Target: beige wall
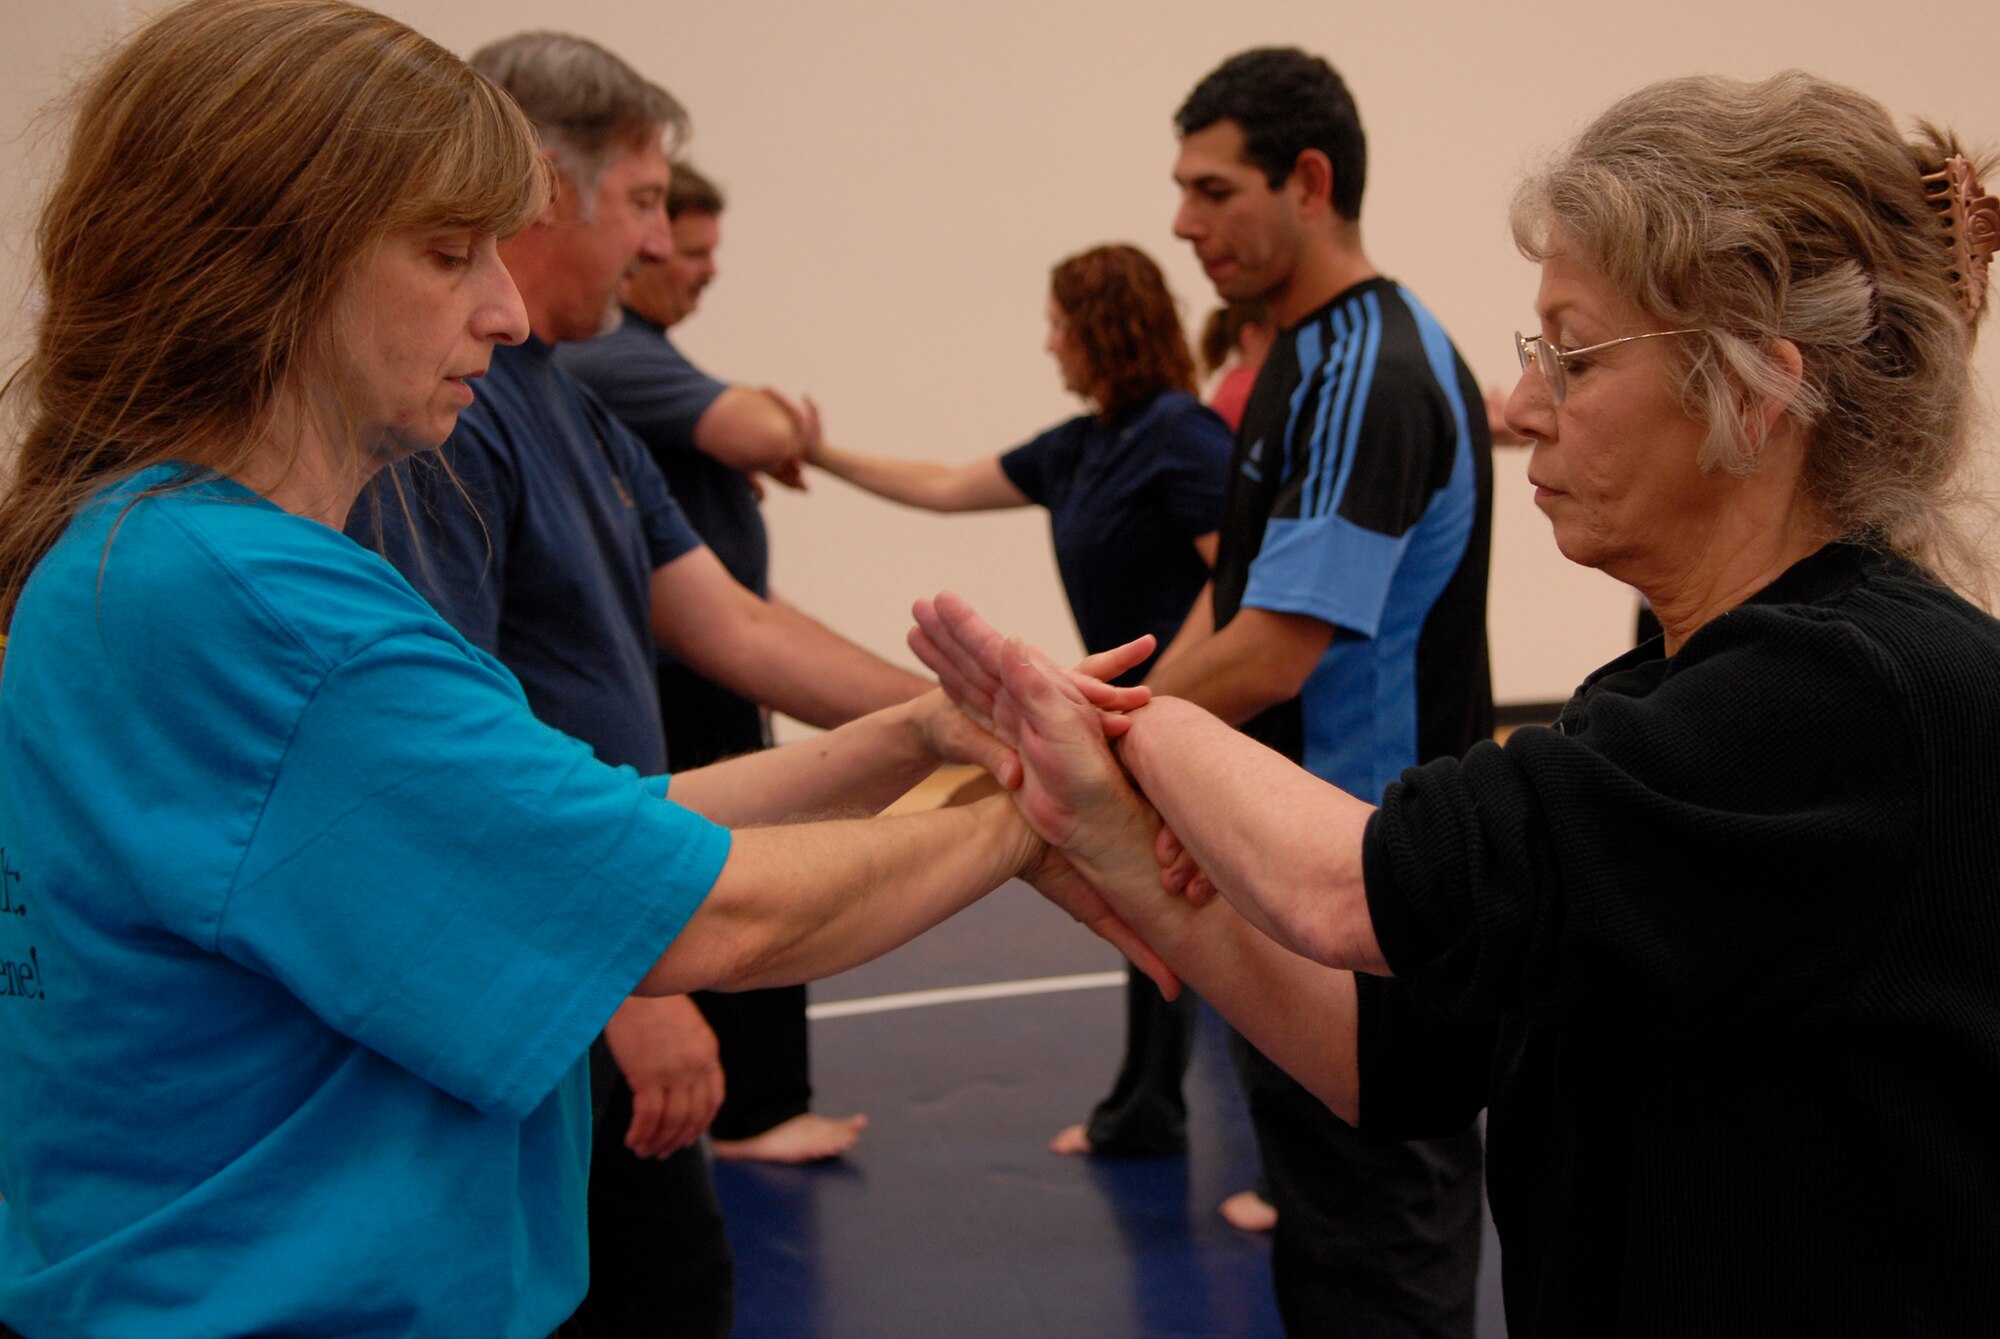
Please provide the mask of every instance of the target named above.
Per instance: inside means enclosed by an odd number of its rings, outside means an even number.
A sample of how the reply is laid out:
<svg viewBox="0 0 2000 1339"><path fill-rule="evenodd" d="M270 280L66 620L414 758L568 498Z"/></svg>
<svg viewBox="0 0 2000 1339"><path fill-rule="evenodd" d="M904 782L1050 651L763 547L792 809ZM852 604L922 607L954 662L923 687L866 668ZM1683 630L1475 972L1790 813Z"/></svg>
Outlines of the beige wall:
<svg viewBox="0 0 2000 1339"><path fill-rule="evenodd" d="M1200 271L1170 234L1171 112L1191 85L1226 53L1254 43L1295 42L1328 54L1354 85L1373 148L1364 226L1373 257L1436 310L1483 381L1512 383L1511 330L1530 321L1535 275L1508 243L1503 208L1520 172L1618 94L1654 78L1701 69L1751 77L1795 65L1864 87L1902 117L1931 116L1982 142L2000 142L2000 86L1989 77L2000 13L1992 3L1690 0L1635 6L1330 5L1299 0L1233 6L1129 0L1020 0L1008 5L750 0L702 5L583 0L557 8L524 0L395 0L384 7L459 51L525 26L565 27L609 44L687 101L696 118L692 155L732 193L720 281L682 335L687 349L720 376L814 393L835 440L874 450L962 460L992 453L1075 411L1041 346L1046 270L1055 259L1102 240L1131 240L1163 262L1192 325L1212 301ZM769 499L777 588L849 634L900 659L909 599L948 586L1053 649L1075 648L1039 512L936 519L896 509L821 477L808 496ZM1613 582L1564 563L1530 501L1518 452L1498 457L1492 612L1496 691L1502 702L1557 699L1629 637L1632 598ZM103 34L128 23L128 7L112 0L1 0L8 12L0 132L12 134ZM18 137L7 140L0 168L13 255L25 213ZM2000 385L2000 339L1989 337L1979 359L1985 386ZM19 283L10 270L4 309L19 311Z"/></svg>

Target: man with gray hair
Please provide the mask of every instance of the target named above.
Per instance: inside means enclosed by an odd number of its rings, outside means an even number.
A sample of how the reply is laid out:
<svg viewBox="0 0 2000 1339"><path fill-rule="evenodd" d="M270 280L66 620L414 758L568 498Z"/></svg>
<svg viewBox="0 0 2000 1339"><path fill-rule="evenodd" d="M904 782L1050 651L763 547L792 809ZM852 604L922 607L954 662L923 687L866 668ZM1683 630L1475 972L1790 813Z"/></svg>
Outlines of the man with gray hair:
<svg viewBox="0 0 2000 1339"><path fill-rule="evenodd" d="M349 531L382 549L462 635L509 666L542 720L591 745L602 760L653 775L668 769L654 670L660 648L735 692L824 727L915 696L930 685L737 582L690 528L645 449L592 395L554 365L554 345L595 336L615 310L619 282L638 261L669 255L667 141L686 131L681 105L609 52L577 37L534 32L502 40L474 54L472 65L509 92L529 116L555 168L556 193L540 217L499 249L521 293L532 333L520 347L498 346L476 399L439 455L449 468L404 461L356 505ZM600 1095L589 1191L591 1289L565 1335L728 1334L733 1316L733 1265L699 1141L724 1093L714 1038L687 997L632 998L613 1018L591 1057Z"/></svg>
<svg viewBox="0 0 2000 1339"><path fill-rule="evenodd" d="M754 471L796 487L805 437L792 409L766 389L720 381L692 363L673 341L679 324L694 312L715 274L725 200L721 188L684 160L674 162L667 203L674 253L663 261L644 260L622 286L625 311L617 328L591 341L563 345L557 352L558 365L591 390L644 442L690 522L736 580L761 596L769 596L769 545ZM865 1116L825 1116L813 1110L806 986L799 985L738 992L701 992L693 997L716 1038L727 1089L710 1131L715 1157L797 1163L841 1156L859 1139ZM660 666L660 705L672 767L686 769L769 746L769 732L759 705L669 656Z"/></svg>

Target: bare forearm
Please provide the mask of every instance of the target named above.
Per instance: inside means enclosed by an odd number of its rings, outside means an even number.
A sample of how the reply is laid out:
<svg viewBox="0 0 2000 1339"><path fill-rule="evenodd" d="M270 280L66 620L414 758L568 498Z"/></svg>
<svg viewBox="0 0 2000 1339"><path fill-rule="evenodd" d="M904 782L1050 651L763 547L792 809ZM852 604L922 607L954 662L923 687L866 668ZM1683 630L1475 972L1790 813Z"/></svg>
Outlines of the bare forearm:
<svg viewBox="0 0 2000 1339"><path fill-rule="evenodd" d="M1019 872L1042 849L1001 796L980 803L898 817L745 829L734 834L730 856L706 901L641 984L647 993L679 993L698 988L742 989L814 979L867 961L917 935Z"/></svg>
<svg viewBox="0 0 2000 1339"><path fill-rule="evenodd" d="M1148 675L1147 684L1156 694L1184 699L1200 705L1231 726L1243 724L1274 704L1286 700L1278 686L1265 683L1262 671L1219 646L1212 635L1191 644L1177 642Z"/></svg>
<svg viewBox="0 0 2000 1339"><path fill-rule="evenodd" d="M925 659L963 701L990 703L997 730L1017 751L1022 777L1014 799L1030 823L1068 859L1059 869L1046 861L1033 877L1053 899L1070 900L1079 887L1103 901L1092 923L1117 922L1117 939L1133 932L1156 955L1185 981L1212 998L1241 1029L1338 1112L1349 1116L1356 1110L1352 978L1290 952L1244 919L1229 901L1211 901L1198 908L1165 890L1157 855L1161 816L1138 795L1105 746L1105 738L1156 717L1155 726L1171 734L1177 713L1193 714L1239 747L1249 742L1184 702L1154 705L1108 722L1059 671L1001 635L960 600L944 593L917 610ZM1181 760L1163 746L1168 762Z"/></svg>
<svg viewBox="0 0 2000 1339"><path fill-rule="evenodd" d="M1310 618L1246 608L1221 629L1214 629L1206 590L1179 635L1148 676L1147 683L1158 695L1187 699L1231 725L1241 725L1265 710L1299 694L1333 635L1330 626Z"/></svg>
<svg viewBox="0 0 2000 1339"><path fill-rule="evenodd" d="M1329 968L1291 952L1254 926L1230 902L1218 900L1198 909L1162 890L1150 839L1158 820L1138 805L1128 814L1133 821L1093 833L1069 856L1111 907L1169 966L1263 1052L1345 1120L1356 1119L1358 1074L1355 1052L1355 997L1351 973Z"/></svg>
<svg viewBox="0 0 2000 1339"><path fill-rule="evenodd" d="M1012 485L994 458L958 465L871 455L823 444L814 448L807 461L862 489L889 500L936 512L983 510L1027 505L1029 500Z"/></svg>
<svg viewBox="0 0 2000 1339"><path fill-rule="evenodd" d="M792 607L761 602L767 613L761 667L754 672L766 685L758 700L808 724L830 728L877 710L916 698L935 687L931 681L884 661Z"/></svg>
<svg viewBox="0 0 2000 1339"><path fill-rule="evenodd" d="M695 424L694 445L705 454L731 468L748 471L777 469L799 458L805 448L797 425L772 395L755 388L732 384L713 401Z"/></svg>
<svg viewBox="0 0 2000 1339"><path fill-rule="evenodd" d="M934 771L939 759L929 746L920 718L933 700L920 699L866 715L822 735L779 748L750 753L674 776L669 798L726 826L777 822L818 815L874 813Z"/></svg>
<svg viewBox="0 0 2000 1339"><path fill-rule="evenodd" d="M1253 923L1289 949L1326 965L1379 973L1387 972L1368 914L1362 870L1361 841L1373 807L1312 776L1297 765L1185 701L1158 699L1136 715L1122 747L1123 760L1149 799L1213 883Z"/></svg>
<svg viewBox="0 0 2000 1339"><path fill-rule="evenodd" d="M832 727L929 691L933 684L860 648L789 605L761 599L726 575L712 554L703 547L655 573L653 621L658 643L698 672L740 695L817 726Z"/></svg>
<svg viewBox="0 0 2000 1339"><path fill-rule="evenodd" d="M1324 966L1286 951L1243 919L1229 903L1218 901L1188 916L1184 924L1171 930L1154 922L1139 932L1190 987L1206 1000L1267 1058L1291 1075L1338 1116L1352 1125L1358 1118L1357 1009L1353 973Z"/></svg>

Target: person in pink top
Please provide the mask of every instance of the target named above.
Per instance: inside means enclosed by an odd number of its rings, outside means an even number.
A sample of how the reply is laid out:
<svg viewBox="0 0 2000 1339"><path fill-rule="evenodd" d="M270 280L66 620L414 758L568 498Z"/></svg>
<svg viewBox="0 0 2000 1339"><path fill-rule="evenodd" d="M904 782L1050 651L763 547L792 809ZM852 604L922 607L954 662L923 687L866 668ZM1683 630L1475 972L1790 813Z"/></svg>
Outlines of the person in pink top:
<svg viewBox="0 0 2000 1339"><path fill-rule="evenodd" d="M1214 308L1204 324L1199 349L1205 377L1217 378L1207 403L1234 431L1240 422L1263 361L1275 337L1276 329L1263 302L1256 300Z"/></svg>

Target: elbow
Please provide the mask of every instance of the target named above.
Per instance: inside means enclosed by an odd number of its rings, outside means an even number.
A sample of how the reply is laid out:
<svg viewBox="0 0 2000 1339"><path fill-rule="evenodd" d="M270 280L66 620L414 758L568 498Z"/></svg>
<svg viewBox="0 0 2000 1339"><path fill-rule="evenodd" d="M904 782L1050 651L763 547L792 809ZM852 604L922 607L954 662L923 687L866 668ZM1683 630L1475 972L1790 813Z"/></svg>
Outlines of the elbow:
<svg viewBox="0 0 2000 1339"><path fill-rule="evenodd" d="M760 470L775 470L802 459L803 449L797 434L787 427L764 425L760 430L751 434L739 454L747 462L742 468Z"/></svg>
<svg viewBox="0 0 2000 1339"><path fill-rule="evenodd" d="M745 472L774 471L802 458L802 451L796 435L788 429L771 425L753 423L736 426L735 430L705 442L698 437L697 446L720 463Z"/></svg>
<svg viewBox="0 0 2000 1339"><path fill-rule="evenodd" d="M1294 917L1286 928L1291 950L1326 966L1378 976L1392 975L1375 934L1363 887L1358 878L1349 877L1338 871L1316 871L1307 887L1313 891L1311 897L1294 903Z"/></svg>
<svg viewBox="0 0 2000 1339"><path fill-rule="evenodd" d="M710 898L678 933L630 993L650 997L685 994L700 990L735 990L759 983L772 947L768 937L759 938L741 917L716 904L716 890L711 889Z"/></svg>
<svg viewBox="0 0 2000 1339"><path fill-rule="evenodd" d="M1296 915L1291 923L1281 926L1288 950L1324 966L1347 970L1367 970L1355 960L1359 957L1355 935L1343 933L1334 916L1315 914L1309 911L1304 915Z"/></svg>
<svg viewBox="0 0 2000 1339"><path fill-rule="evenodd" d="M1331 625L1309 615L1273 612L1260 609L1245 609L1221 635L1233 635L1232 668L1250 693L1255 694L1257 711L1297 697L1323 659L1334 633Z"/></svg>
<svg viewBox="0 0 2000 1339"><path fill-rule="evenodd" d="M1349 1127L1359 1129L1358 1091L1335 1084L1320 1083L1308 1089L1336 1117Z"/></svg>
<svg viewBox="0 0 2000 1339"><path fill-rule="evenodd" d="M758 702L771 657L784 655L785 647L773 634L771 605L764 599L731 581L722 601L705 609L699 617L689 617L682 610L655 611L653 621L655 639L659 647L700 675L741 696Z"/></svg>
<svg viewBox="0 0 2000 1339"><path fill-rule="evenodd" d="M725 390L696 423L693 442L698 449L722 463L741 470L772 470L802 458L804 441L799 429L770 395L735 385Z"/></svg>

